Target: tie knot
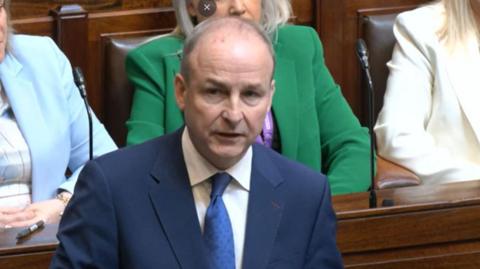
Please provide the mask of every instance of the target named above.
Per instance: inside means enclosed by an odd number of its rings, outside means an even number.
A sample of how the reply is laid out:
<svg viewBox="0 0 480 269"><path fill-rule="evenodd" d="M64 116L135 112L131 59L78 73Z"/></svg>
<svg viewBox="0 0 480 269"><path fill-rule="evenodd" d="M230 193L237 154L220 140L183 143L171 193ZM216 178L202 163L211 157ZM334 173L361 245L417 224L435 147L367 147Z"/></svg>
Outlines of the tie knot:
<svg viewBox="0 0 480 269"><path fill-rule="evenodd" d="M212 182L211 199L218 196L222 196L223 193L230 182L231 181L231 177L228 173L224 172L220 172L215 174L211 177Z"/></svg>

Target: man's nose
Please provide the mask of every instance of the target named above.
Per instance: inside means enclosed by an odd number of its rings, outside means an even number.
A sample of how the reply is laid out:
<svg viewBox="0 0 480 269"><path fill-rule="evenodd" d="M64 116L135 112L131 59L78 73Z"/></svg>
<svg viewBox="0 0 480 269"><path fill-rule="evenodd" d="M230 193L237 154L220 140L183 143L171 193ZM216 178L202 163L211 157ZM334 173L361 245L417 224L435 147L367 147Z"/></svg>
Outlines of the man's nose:
<svg viewBox="0 0 480 269"><path fill-rule="evenodd" d="M240 101L236 98L232 98L225 107L222 113L222 117L229 123L233 125L237 125L243 118L243 113L241 107Z"/></svg>

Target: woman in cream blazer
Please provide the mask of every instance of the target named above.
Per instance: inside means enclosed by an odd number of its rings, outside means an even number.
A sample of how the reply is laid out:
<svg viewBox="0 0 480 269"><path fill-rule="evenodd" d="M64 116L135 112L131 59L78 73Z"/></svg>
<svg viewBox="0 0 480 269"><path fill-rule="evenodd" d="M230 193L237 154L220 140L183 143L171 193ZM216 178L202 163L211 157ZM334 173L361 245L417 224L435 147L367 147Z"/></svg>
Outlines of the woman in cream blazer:
<svg viewBox="0 0 480 269"><path fill-rule="evenodd" d="M394 33L397 40L392 59L388 64L390 71L384 102L384 106L379 116L375 129L377 139L378 153L383 157L407 167L420 176L425 184L431 184L480 179L480 57L478 37L475 17L480 15L475 13L471 5L480 5L480 1L460 0L444 0L399 15L394 26ZM463 29L458 21L463 20Z"/></svg>

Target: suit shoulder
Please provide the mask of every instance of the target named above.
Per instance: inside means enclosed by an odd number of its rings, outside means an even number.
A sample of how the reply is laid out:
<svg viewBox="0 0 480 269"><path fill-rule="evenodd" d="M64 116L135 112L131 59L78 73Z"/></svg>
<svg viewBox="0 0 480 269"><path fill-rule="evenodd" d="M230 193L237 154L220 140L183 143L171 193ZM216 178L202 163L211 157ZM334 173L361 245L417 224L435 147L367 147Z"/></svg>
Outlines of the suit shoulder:
<svg viewBox="0 0 480 269"><path fill-rule="evenodd" d="M11 36L11 39L12 45L26 47L47 46L51 46L53 42L54 43L52 39L50 37L46 36L25 35L23 34L15 34Z"/></svg>
<svg viewBox="0 0 480 269"><path fill-rule="evenodd" d="M317 190L326 186L327 182L327 177L323 174L312 169L303 164L296 161L290 159L270 149L264 148L263 146L255 145L256 153L260 154L264 156L270 160L282 176L287 182L287 184L291 184L295 186L302 186L307 189Z"/></svg>
<svg viewBox="0 0 480 269"><path fill-rule="evenodd" d="M279 28L278 33L278 41L282 43L282 44L293 45L297 46L305 42L312 42L312 39L319 40L317 32L312 28L308 26L295 25L291 25L287 24Z"/></svg>
<svg viewBox="0 0 480 269"><path fill-rule="evenodd" d="M49 50L56 48L56 44L54 42L50 37L44 36L23 35L19 34L14 34L16 35L12 35L10 42L12 53L16 55L21 54L41 54L48 53ZM38 53L39 50L42 53Z"/></svg>
<svg viewBox="0 0 480 269"><path fill-rule="evenodd" d="M157 157L160 152L169 152L175 144L178 135L175 131L174 133L169 134L158 137L139 144L128 146L106 154L94 159L102 166L115 166L122 170L123 168L122 164L129 164L126 168L132 170L135 166L151 165Z"/></svg>
<svg viewBox="0 0 480 269"><path fill-rule="evenodd" d="M303 37L308 36L315 32L315 30L311 27L307 26L297 25L285 24L278 29L278 33L280 38L298 37Z"/></svg>
<svg viewBox="0 0 480 269"><path fill-rule="evenodd" d="M148 160L148 156L154 155L158 147L161 143L159 137L154 139L150 140L143 143L130 146L124 147L112 152L102 155L95 159L100 165L112 165L118 164L123 160L131 160L133 164L140 157L142 157L144 162Z"/></svg>
<svg viewBox="0 0 480 269"><path fill-rule="evenodd" d="M327 177L319 172L315 171L304 165L295 161L289 159L273 151L262 146L257 146L258 150L254 151L254 159L259 158L254 163L253 169L265 179L270 182L272 186L276 186L277 190L286 201L290 201L289 207L293 208L300 206L303 208L310 208L314 213L324 198L324 194L329 194L330 190Z"/></svg>
<svg viewBox="0 0 480 269"><path fill-rule="evenodd" d="M395 23L395 27L398 29L415 34L416 33L419 35L430 34L430 35L435 33L441 29L445 22L445 11L444 7L442 3L437 3L424 6L408 11L400 13L397 17Z"/></svg>
<svg viewBox="0 0 480 269"><path fill-rule="evenodd" d="M155 38L145 43L136 48L129 53L127 57L130 58L134 58L142 56L154 59L162 58L172 56L177 56L181 51L183 47L183 38L176 35L171 34Z"/></svg>
<svg viewBox="0 0 480 269"><path fill-rule="evenodd" d="M317 33L313 28L307 26L289 25L285 25L280 27L278 31L277 41L276 43L281 46L281 56L287 56L284 54L291 54L293 60L298 57L302 58L313 53L318 50L323 51L322 45ZM276 51L278 54L279 52L277 49Z"/></svg>

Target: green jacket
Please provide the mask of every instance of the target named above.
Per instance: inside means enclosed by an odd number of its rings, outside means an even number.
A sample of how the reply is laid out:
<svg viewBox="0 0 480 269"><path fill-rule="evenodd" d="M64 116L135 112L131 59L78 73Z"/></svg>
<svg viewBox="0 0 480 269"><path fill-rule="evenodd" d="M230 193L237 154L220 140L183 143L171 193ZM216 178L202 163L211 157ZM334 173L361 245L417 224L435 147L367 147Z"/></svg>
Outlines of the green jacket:
<svg viewBox="0 0 480 269"><path fill-rule="evenodd" d="M370 183L369 169L369 143L368 132L362 128L344 98L339 87L334 81L324 62L323 49L317 34L311 27L287 25L280 28L275 36L274 47L276 58L275 72L276 88L272 108L279 133L281 146L281 154L300 162L316 170L327 174L333 194L366 191ZM129 79L136 88L130 118L127 123L128 133L127 144L136 144L175 130L183 125L183 116L176 104L174 93L174 78L179 69L183 40L180 36L171 35L161 37L137 48L127 55L126 68Z"/></svg>

